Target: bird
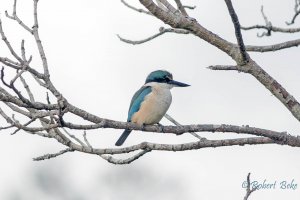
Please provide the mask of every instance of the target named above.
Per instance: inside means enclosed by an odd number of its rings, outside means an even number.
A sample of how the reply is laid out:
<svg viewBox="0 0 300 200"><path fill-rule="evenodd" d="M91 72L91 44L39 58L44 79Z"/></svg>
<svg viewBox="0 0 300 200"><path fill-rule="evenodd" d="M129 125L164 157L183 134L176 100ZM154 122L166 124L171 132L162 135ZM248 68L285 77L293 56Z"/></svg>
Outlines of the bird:
<svg viewBox="0 0 300 200"><path fill-rule="evenodd" d="M172 101L172 96L170 90L174 87L187 87L191 85L180 82L173 80L173 75L169 72L165 70L157 70L150 73L147 77L144 85L136 92L132 98L129 108L128 113L127 122L135 123L141 126L148 125L159 124L160 121L166 113L169 108ZM115 144L117 146L121 146L125 141L131 132L132 130L126 128Z"/></svg>

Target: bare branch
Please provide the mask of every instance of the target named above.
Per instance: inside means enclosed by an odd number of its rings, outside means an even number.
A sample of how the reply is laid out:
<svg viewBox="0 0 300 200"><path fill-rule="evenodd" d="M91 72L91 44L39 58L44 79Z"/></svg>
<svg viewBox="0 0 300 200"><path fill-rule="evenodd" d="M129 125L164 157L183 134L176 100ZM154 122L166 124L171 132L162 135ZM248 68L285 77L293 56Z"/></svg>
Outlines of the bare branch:
<svg viewBox="0 0 300 200"><path fill-rule="evenodd" d="M14 105L10 103L6 102L3 103L9 107L9 108L15 112L16 112L28 117L32 117L31 116L30 112L27 112L22 109L21 108Z"/></svg>
<svg viewBox="0 0 300 200"><path fill-rule="evenodd" d="M43 62L44 74L46 77L48 79L50 75L49 74L48 64L46 56L44 50L41 40L39 36L39 32L38 30L39 26L38 22L37 11L38 0L34 0L34 17L33 34L35 39L40 55L42 62Z"/></svg>
<svg viewBox="0 0 300 200"><path fill-rule="evenodd" d="M87 145L79 139L74 135L69 133L65 128L62 128L67 135L72 138L80 144L80 145L85 146Z"/></svg>
<svg viewBox="0 0 300 200"><path fill-rule="evenodd" d="M165 23L176 29L184 29L195 35L200 38L215 46L221 50L229 54L233 59L236 59L241 56L236 53L238 49L231 43L221 38L217 35L206 29L202 26L195 20L194 19L185 17L180 15L176 15L169 12L166 12L155 4L152 0L139 0L153 15Z"/></svg>
<svg viewBox="0 0 300 200"><path fill-rule="evenodd" d="M23 102L19 99L18 98L11 95L4 94L0 93L0 100L4 102L10 102L18 106L26 108L34 108L38 110L44 110L42 109L49 110L57 110L58 106L56 104L52 104L50 105L44 104L39 102L31 103L31 105L27 105L27 104Z"/></svg>
<svg viewBox="0 0 300 200"><path fill-rule="evenodd" d="M298 47L300 44L300 39L295 39L297 40L293 40L281 43L270 45L263 46L247 45L246 48L247 51L259 52L263 53L264 52L269 52L276 51L289 48L292 47Z"/></svg>
<svg viewBox="0 0 300 200"><path fill-rule="evenodd" d="M263 7L262 5L261 8L261 13L264 19L265 23L267 27L272 27L272 24L268 19L264 12ZM266 36L270 36L271 35L271 31L272 30L268 29L267 33L263 33L262 35L258 35L258 37L262 37L266 35Z"/></svg>
<svg viewBox="0 0 300 200"><path fill-rule="evenodd" d="M11 15L9 15L7 11L5 11L6 17L11 18L9 19L15 20L26 30L32 34L33 34L33 33L32 29L31 29L20 20L17 15L16 8L17 0L14 0L13 10L13 14Z"/></svg>
<svg viewBox="0 0 300 200"><path fill-rule="evenodd" d="M262 5L261 8L261 12L265 22L265 25L255 25L247 27L241 27L242 30L247 30L260 29L264 29L268 32L264 32L261 34L257 33L257 36L260 37L267 36L271 36L272 31L273 32L290 33L295 33L300 32L300 28L283 28L272 26L271 20L270 22L264 12L263 7Z"/></svg>
<svg viewBox="0 0 300 200"><path fill-rule="evenodd" d="M23 63L22 59L20 58L14 50L7 38L4 33L2 26L2 21L0 17L0 33L3 41L4 41L10 52L20 63Z"/></svg>
<svg viewBox="0 0 300 200"><path fill-rule="evenodd" d="M71 129L82 130L86 130L102 128L128 129L135 130L139 130L148 132L165 133L172 133L178 135L185 133L192 132L226 132L247 134L266 137L270 138L277 141L281 144L286 144L290 146L300 146L300 137L296 137L288 134L284 132L278 132L269 130L246 126L240 126L230 125L220 124L222 125L208 124L187 125L181 126L163 126L163 127L155 125L140 126L136 124L132 123L119 122L111 120L101 120L103 121L97 124L87 125L79 125L68 122L64 122L64 126Z"/></svg>
<svg viewBox="0 0 300 200"><path fill-rule="evenodd" d="M18 129L15 131L23 130L44 137L54 138L60 143L69 148L54 154L49 154L33 159L36 160L42 160L56 157L70 151L76 151L98 155L107 161L116 164L128 164L139 158L152 150L171 151L183 151L203 148L253 144L276 144L300 147L300 137L296 137L283 132L278 132L269 130L246 126L204 124L188 125L182 126L170 117L168 118L178 126L161 126L151 125L143 127L133 123L127 123L101 118L76 107L67 101L51 82L50 77L47 59L39 35L39 27L37 14L37 8L38 0L34 0L34 25L32 29L32 33L39 52L40 59L42 60L44 72L40 73L30 67L31 56L27 61L25 53L24 40L21 44L21 57L17 55L5 36L0 22L0 33L7 47L17 62L8 58L0 57L0 62L6 66L18 71L13 77L9 84L4 81L4 70L2 70L1 80L6 87L0 89L0 100L4 102L4 106L7 106L15 112L12 113L19 113L27 117L25 122L21 120L20 121L10 117L0 109L0 114L11 126L2 127L4 128L13 127ZM180 0L175 0L177 5L178 9L174 8L167 0L159 0L162 6L158 6L151 0L139 0L149 11L139 10L122 0L124 5L136 11L152 15L156 17L172 27L173 28L160 28L160 32L148 38L138 41L133 41L124 39L119 36L120 40L132 44L140 44L151 40L165 33L192 34L208 42L226 53L236 61L237 66L220 66L220 65L208 67L214 70L235 70L251 74L258 80L281 101L294 116L300 121L300 106L296 99L291 95L275 80L251 59L245 50L251 50L251 46L244 46L238 18L230 0L225 0L234 25L238 45L229 42L211 32L203 27L194 19L188 17L185 9ZM196 137L201 140L199 141L181 144L164 144L150 143L146 142L131 146L122 148L93 148L87 139L85 130L83 136L84 141L69 133L69 129L82 130L100 129L101 128L106 128L140 130L149 132L181 134L191 132ZM46 103L35 102L34 97L28 85L22 75L24 73L30 73L40 85L44 89L51 93L56 99L57 104L51 104L47 93ZM225 132L254 135L259 137L216 140L211 140L203 139L194 132ZM63 115L68 112L68 114L77 116L91 123L89 124L76 124L63 120ZM20 79L29 97L26 98L15 88L14 83ZM111 156L117 154L129 153L134 151L134 155L125 159L118 159ZM16 8L17 1L15 0L12 16L7 15L15 20L17 15ZM37 126L32 128L32 122L38 119L42 123ZM10 94L8 88L13 90L17 97ZM62 132L64 129L66 133Z"/></svg>
<svg viewBox="0 0 300 200"><path fill-rule="evenodd" d="M158 7L152 0L139 0L153 15L169 25L174 28L178 28L187 30L202 39L213 45L226 53L236 61L239 67L239 70L252 75L273 94L279 100L280 100L293 115L296 119L300 121L300 106L299 102L280 85L280 84L249 57L247 58L249 62L246 64L242 62L241 55L239 48L237 48L239 45L232 44L220 37L209 31L203 27L195 20L190 19L182 16L173 14L169 12L166 12ZM236 22L235 25L238 34L240 33L239 26ZM230 8L232 16L234 16L234 14ZM240 39L240 44L242 42Z"/></svg>
<svg viewBox="0 0 300 200"><path fill-rule="evenodd" d="M191 9L192 10L196 8L196 6L191 6L183 5L184 8Z"/></svg>
<svg viewBox="0 0 300 200"><path fill-rule="evenodd" d="M86 131L85 130L83 135L84 139L85 142L88 147L93 148L91 144L89 142L86 135Z"/></svg>
<svg viewBox="0 0 300 200"><path fill-rule="evenodd" d="M102 158L106 160L110 163L120 165L129 164L134 161L138 159L147 153L151 151L152 150L143 150L141 151L135 155L126 159L117 159L111 156L107 155L100 155L101 157Z"/></svg>
<svg viewBox="0 0 300 200"><path fill-rule="evenodd" d="M28 95L31 102L35 102L34 96L31 91L29 87L24 78L20 75L20 79Z"/></svg>
<svg viewBox="0 0 300 200"><path fill-rule="evenodd" d="M300 28L282 28L274 26L269 27L264 25L252 25L254 26L245 27L241 26L241 29L244 30L262 29L264 29L268 31L276 32L287 33L295 33L300 32Z"/></svg>
<svg viewBox="0 0 300 200"><path fill-rule="evenodd" d="M21 64L21 65L17 62L15 62L11 60L8 58L0 57L0 62L4 64L4 65L17 70L22 70L25 63ZM44 79L45 77L45 76L34 69L27 65L25 69L33 75L40 79Z"/></svg>
<svg viewBox="0 0 300 200"><path fill-rule="evenodd" d="M0 127L0 130L5 130L6 129L13 128L15 126L11 125L10 126Z"/></svg>
<svg viewBox="0 0 300 200"><path fill-rule="evenodd" d="M241 64L243 63L247 63L248 61L248 56L246 52L245 47L242 36L240 28L240 24L237 16L233 7L231 0L225 0L225 2L226 4L230 15L233 23L234 25L236 38L238 43L238 46L240 50L240 53L242 57Z"/></svg>
<svg viewBox="0 0 300 200"><path fill-rule="evenodd" d="M287 25L291 25L294 24L296 19L300 13L300 4L299 0L295 0L294 12L295 12L293 17L292 18L290 22L285 21L287 22L286 23Z"/></svg>
<svg viewBox="0 0 300 200"><path fill-rule="evenodd" d="M242 146L248 144L248 145L269 144L274 144L274 141L268 138L262 137L253 137L249 138L239 138L235 139L215 140L204 140L206 141L199 140L195 142L186 143L178 144L163 144L144 142L136 145L120 148L114 148L98 149L94 148L92 149L83 147L72 143L72 145L67 145L77 151L93 154L101 155L104 154L122 154L131 152L139 150L145 150L170 151L174 152L178 151L182 151L193 150L204 148L210 148L230 146L235 146L237 145Z"/></svg>
<svg viewBox="0 0 300 200"><path fill-rule="evenodd" d="M225 65L216 65L207 67L208 69L215 70L220 70L229 71L231 70L238 71L238 67L237 66Z"/></svg>
<svg viewBox="0 0 300 200"><path fill-rule="evenodd" d="M62 150L57 153L51 154L45 154L45 155L34 158L33 157L33 161L39 161L47 159L49 159L59 156L68 152L73 152L74 150L70 148L68 148L63 150Z"/></svg>
<svg viewBox="0 0 300 200"><path fill-rule="evenodd" d="M4 111L0 108L0 114L6 121L8 123L13 125L14 122L13 121L9 116L8 118L8 114L7 116Z"/></svg>
<svg viewBox="0 0 300 200"><path fill-rule="evenodd" d="M21 93L14 85L12 81L10 84L7 84L4 80L4 67L2 67L1 72L1 80L3 84L14 91L22 102L31 107L33 106L30 100L26 99Z"/></svg>
<svg viewBox="0 0 300 200"><path fill-rule="evenodd" d="M127 7L135 11L149 15L153 16L152 15L149 11L148 11L141 9L136 8L133 6L132 6L125 1L123 0L120 1Z"/></svg>
<svg viewBox="0 0 300 200"><path fill-rule="evenodd" d="M31 119L26 123L17 128L13 133L10 134L13 135L17 133L17 132L21 130L21 127L26 127L30 124L34 122L36 119L37 118L32 118L34 119Z"/></svg>
<svg viewBox="0 0 300 200"><path fill-rule="evenodd" d="M166 114L163 116L175 125L178 126L181 126L181 124L176 121L176 120L166 113ZM194 132L189 132L190 134L197 138L201 140L206 140L206 138L200 136Z"/></svg>
<svg viewBox="0 0 300 200"><path fill-rule="evenodd" d="M294 24L296 19L300 13L300 8L299 11L296 12L293 17L291 21L292 22L286 22L287 25L291 25Z"/></svg>
<svg viewBox="0 0 300 200"><path fill-rule="evenodd" d="M184 30L180 29L176 29L160 27L159 31L160 32L156 34L145 39L141 40L135 40L137 41L125 39L118 35L117 35L120 40L126 43L134 45L141 44L147 42L156 38L159 36L160 36L166 33L171 33L184 34L188 34L191 32Z"/></svg>
<svg viewBox="0 0 300 200"><path fill-rule="evenodd" d="M180 11L184 16L188 16L187 12L186 12L185 8L182 4L180 0L175 0L176 3L178 8Z"/></svg>
<svg viewBox="0 0 300 200"><path fill-rule="evenodd" d="M23 64L22 70L19 71L14 78L10 81L10 85L13 85L16 80L25 72L27 67L29 63L26 59L25 53L24 40L22 40L21 46L22 58L24 62L24 66ZM30 61L31 59L33 57L30 57Z"/></svg>
<svg viewBox="0 0 300 200"><path fill-rule="evenodd" d="M246 194L244 198L244 200L248 200L248 199L252 192L256 191L257 189L257 187L253 187L251 190L251 186L250 175L252 173L248 173L247 178L247 183Z"/></svg>
<svg viewBox="0 0 300 200"><path fill-rule="evenodd" d="M167 9L169 11L174 14L175 14L177 13L177 9L170 4L167 0L156 0L159 2L164 5Z"/></svg>

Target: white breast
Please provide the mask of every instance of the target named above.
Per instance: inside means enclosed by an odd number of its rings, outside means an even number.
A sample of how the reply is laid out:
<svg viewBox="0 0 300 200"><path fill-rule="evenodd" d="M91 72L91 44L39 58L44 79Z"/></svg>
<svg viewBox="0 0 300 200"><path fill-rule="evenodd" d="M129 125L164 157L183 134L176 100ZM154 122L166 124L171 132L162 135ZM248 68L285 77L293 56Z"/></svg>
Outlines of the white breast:
<svg viewBox="0 0 300 200"><path fill-rule="evenodd" d="M147 95L138 112L134 114L132 118L132 122L140 124L140 125L145 124L154 124L159 122L165 114L167 111L172 101L172 96L170 90L173 87L169 85L164 83L156 83L152 82L145 85L146 86L151 86L152 88L152 92L148 95Z"/></svg>

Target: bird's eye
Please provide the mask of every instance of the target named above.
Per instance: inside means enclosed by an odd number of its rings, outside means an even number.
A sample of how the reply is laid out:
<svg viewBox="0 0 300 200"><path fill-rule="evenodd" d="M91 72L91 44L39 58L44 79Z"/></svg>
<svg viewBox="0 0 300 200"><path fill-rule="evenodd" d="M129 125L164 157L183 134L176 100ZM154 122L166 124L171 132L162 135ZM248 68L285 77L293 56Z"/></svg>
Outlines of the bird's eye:
<svg viewBox="0 0 300 200"><path fill-rule="evenodd" d="M167 76L166 75L165 79L167 82L171 81L171 78Z"/></svg>

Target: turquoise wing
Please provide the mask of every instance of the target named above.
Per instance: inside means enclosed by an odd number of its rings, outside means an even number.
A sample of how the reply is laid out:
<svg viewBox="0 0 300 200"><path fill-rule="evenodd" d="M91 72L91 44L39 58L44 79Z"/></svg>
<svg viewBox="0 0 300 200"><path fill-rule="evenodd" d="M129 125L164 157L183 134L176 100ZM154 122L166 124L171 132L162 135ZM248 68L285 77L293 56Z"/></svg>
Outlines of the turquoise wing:
<svg viewBox="0 0 300 200"><path fill-rule="evenodd" d="M128 116L127 121L130 122L133 115L135 113L139 111L141 104L144 100L145 97L152 91L150 86L144 86L138 90L134 95L131 101L128 113Z"/></svg>

